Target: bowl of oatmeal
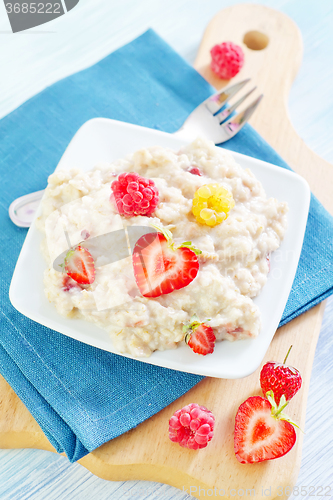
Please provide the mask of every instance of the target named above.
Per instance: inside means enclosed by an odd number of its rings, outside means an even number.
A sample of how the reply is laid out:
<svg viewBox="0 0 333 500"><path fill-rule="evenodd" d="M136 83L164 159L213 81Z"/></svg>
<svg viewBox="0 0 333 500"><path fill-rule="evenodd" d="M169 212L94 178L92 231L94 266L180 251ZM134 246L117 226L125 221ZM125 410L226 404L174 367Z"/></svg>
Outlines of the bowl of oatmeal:
<svg viewBox="0 0 333 500"><path fill-rule="evenodd" d="M199 138L187 145L172 135L106 119L95 119L86 123L74 137L55 172L51 175L35 222L29 231L13 277L10 296L15 307L26 315L55 330L100 348L145 362L203 375L231 378L246 376L257 368L276 330L285 306L297 266L305 229L309 200L309 189L304 180L292 172L216 147L210 142ZM133 265L135 244L147 234L160 234L164 231L171 235L174 251L186 253L183 246L190 243L196 249L197 269L193 279L170 291L150 295L144 292ZM156 190L157 202L150 213L123 213L112 196L111 186L127 173L133 173L153 183ZM208 185L231 195L232 203L224 220L208 224L196 216L193 202L198 192L203 194ZM94 259L94 281L88 284L78 284L58 265L70 247L75 248L79 245L87 249ZM190 323L194 315L213 330L216 339L214 352L205 356L193 352L185 342L184 326ZM30 286L39 297L41 306L33 305L28 292ZM18 291L18 283L24 278L25 286ZM202 216L212 216L205 209ZM31 273L36 266L32 282Z"/></svg>

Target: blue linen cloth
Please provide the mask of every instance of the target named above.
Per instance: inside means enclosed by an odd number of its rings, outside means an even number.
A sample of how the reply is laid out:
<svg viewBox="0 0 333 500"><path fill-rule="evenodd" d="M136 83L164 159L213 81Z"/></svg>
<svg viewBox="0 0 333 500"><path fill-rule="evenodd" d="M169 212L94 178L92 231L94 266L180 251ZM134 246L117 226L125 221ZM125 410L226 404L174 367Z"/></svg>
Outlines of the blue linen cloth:
<svg viewBox="0 0 333 500"><path fill-rule="evenodd" d="M195 107L215 91L212 87L162 40L151 29L142 36L111 54L100 62L51 86L25 103L0 121L0 161L1 175L0 206L1 228L0 252L1 266L1 297L0 320L1 324L0 371L32 414L58 452L65 451L70 461L76 461L99 446L136 426L166 406L199 382L202 377L158 367L112 354L84 344L37 324L17 312L9 302L8 291L15 264L27 231L13 225L8 216L8 208L12 200L21 195L44 188L48 177L53 171L74 134L85 121L100 116L121 120L169 132L176 131ZM281 321L281 325L320 302L332 293L333 285L333 219L313 196L302 254L291 293ZM248 124L238 135L222 146L287 168L286 164L276 153Z"/></svg>

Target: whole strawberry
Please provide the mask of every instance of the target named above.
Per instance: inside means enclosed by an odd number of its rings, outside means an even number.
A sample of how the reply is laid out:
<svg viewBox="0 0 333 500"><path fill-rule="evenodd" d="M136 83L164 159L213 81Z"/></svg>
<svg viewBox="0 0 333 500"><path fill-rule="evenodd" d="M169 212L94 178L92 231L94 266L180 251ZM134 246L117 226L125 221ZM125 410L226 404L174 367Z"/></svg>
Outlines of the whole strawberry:
<svg viewBox="0 0 333 500"><path fill-rule="evenodd" d="M292 346L291 346L288 351L283 363L269 362L264 365L260 374L260 383L264 396L266 395L267 391L273 390L275 403L278 405L283 394L285 397L286 401L288 401L297 393L301 386L302 382L302 378L298 370L285 364Z"/></svg>
<svg viewBox="0 0 333 500"><path fill-rule="evenodd" d="M169 421L169 437L171 441L178 442L180 446L195 450L206 447L211 438L212 440L215 421L213 413L205 407L194 403L192 403L176 411Z"/></svg>

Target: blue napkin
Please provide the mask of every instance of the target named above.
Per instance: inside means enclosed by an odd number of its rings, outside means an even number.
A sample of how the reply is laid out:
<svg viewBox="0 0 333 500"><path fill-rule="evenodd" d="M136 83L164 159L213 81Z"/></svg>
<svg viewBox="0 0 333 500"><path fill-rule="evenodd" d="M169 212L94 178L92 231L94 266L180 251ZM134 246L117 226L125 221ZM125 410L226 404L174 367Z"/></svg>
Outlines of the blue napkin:
<svg viewBox="0 0 333 500"><path fill-rule="evenodd" d="M195 107L214 92L213 88L163 41L150 29L137 39L113 53L90 68L56 83L28 101L0 121L0 160L1 176L0 205L1 227L0 253L1 265L1 299L0 314L1 328L0 371L30 411L58 452L65 452L71 461L75 461L104 443L131 429L163 408L194 386L203 377L157 367L112 354L84 344L35 323L17 312L9 302L8 291L15 264L27 232L12 224L8 216L8 206L18 196L45 188L48 175L52 173L71 139L82 124L91 118L103 116L170 132L176 131ZM302 255L291 294L281 322L283 324L320 302L332 293L333 277L331 270L333 259L333 220L313 196ZM286 164L250 126L246 126L236 137L223 146L287 168Z"/></svg>

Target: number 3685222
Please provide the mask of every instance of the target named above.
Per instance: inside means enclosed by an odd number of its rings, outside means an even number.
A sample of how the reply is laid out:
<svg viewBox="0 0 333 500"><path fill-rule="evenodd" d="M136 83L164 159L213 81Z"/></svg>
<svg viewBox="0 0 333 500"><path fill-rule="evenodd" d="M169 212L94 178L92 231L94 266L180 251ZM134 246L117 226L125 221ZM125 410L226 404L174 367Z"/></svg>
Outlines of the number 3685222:
<svg viewBox="0 0 333 500"><path fill-rule="evenodd" d="M21 3L23 4L11 2L13 3L5 3L7 14L17 14L21 13L23 14L27 13L34 14L61 14L61 3L43 3L39 2L37 3L33 2Z"/></svg>

